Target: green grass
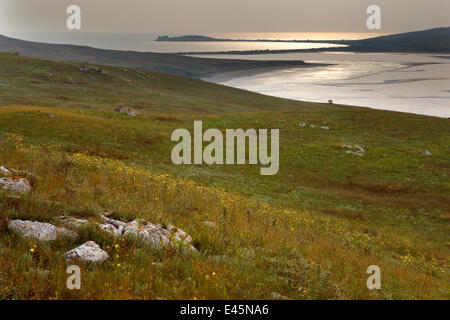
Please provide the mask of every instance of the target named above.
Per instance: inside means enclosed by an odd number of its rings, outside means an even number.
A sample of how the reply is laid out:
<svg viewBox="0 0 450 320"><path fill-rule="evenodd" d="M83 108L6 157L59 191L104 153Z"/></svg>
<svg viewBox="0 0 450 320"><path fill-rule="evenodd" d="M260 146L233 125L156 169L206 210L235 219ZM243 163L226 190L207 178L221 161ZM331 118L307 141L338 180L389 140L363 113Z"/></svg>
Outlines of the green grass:
<svg viewBox="0 0 450 320"><path fill-rule="evenodd" d="M30 170L38 176L31 195L18 200L2 195L0 210L5 218L26 218L57 223L60 214L94 216L104 211L114 211L117 217L144 218L155 223L171 223L191 234L202 254L194 256L181 256L175 252L160 252L137 246L124 238L118 255L113 246L118 241L93 228L82 230L79 240L45 244L23 239L4 229L0 234L0 297L17 299L80 298L86 299L147 298L247 299L269 298L272 290L296 299L429 299L448 298L450 130L448 119L335 105L325 105L279 99L207 83L200 80L123 68L105 67L110 76L78 71L73 63L55 63L3 54L0 58L0 166ZM193 120L202 120L204 129L259 128L280 128L280 172L275 176L259 176L259 166L174 166L171 161L171 132L177 128L193 129ZM114 257L101 266L83 266L85 278L81 292L71 292L65 289L65 265L62 257L64 252L86 240L95 240ZM380 265L382 272L382 289L376 293L366 289L366 268L372 264ZM342 144L362 144L367 151L362 158L347 154ZM139 117L132 117L112 111L120 104L129 105L142 113ZM205 220L215 221L220 227L216 230L205 229L200 222ZM317 128L299 127L299 122L314 124ZM162 262L158 269L150 262ZM432 156L421 154L428 149ZM319 129L324 124L331 130Z"/></svg>

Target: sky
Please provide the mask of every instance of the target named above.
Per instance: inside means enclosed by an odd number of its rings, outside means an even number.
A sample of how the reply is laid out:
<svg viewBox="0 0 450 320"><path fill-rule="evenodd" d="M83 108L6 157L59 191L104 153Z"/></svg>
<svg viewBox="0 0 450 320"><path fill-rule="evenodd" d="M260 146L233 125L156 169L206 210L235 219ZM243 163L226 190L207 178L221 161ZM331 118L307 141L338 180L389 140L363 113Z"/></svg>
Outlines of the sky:
<svg viewBox="0 0 450 320"><path fill-rule="evenodd" d="M450 26L450 0L0 0L0 33L25 32L66 32L67 7L74 4L79 5L82 11L82 32L135 33L172 33L179 34L233 32L368 32L366 25L367 16L366 11L367 7L374 4L380 6L382 26L380 32L389 33L412 31L444 26Z"/></svg>

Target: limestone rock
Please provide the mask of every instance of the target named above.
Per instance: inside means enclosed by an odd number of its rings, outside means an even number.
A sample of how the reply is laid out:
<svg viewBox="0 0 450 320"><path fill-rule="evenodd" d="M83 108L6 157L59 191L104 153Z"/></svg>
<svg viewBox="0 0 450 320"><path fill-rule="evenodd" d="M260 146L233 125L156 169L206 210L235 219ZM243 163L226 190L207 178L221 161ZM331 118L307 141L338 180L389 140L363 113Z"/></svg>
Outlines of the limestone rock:
<svg viewBox="0 0 450 320"><path fill-rule="evenodd" d="M127 223L102 216L104 223L99 226L107 232L115 236L120 236L134 238L154 247L158 249L165 248L170 246L175 247L179 245L186 251L197 251L192 245L192 238L187 233L182 230L170 225L165 228L159 225L157 225L147 222L139 222L135 220Z"/></svg>
<svg viewBox="0 0 450 320"><path fill-rule="evenodd" d="M73 217L67 217L63 216L61 217L60 218L61 222L68 225L73 227L78 228L85 225L89 224L89 221L86 219L81 219Z"/></svg>
<svg viewBox="0 0 450 320"><path fill-rule="evenodd" d="M67 261L73 260L77 260L89 262L102 262L108 259L109 257L108 253L101 249L99 245L92 241L89 241L76 248L65 253L65 257Z"/></svg>
<svg viewBox="0 0 450 320"><path fill-rule="evenodd" d="M350 144L345 144L341 147L345 149L350 149L346 151L347 154L351 154L356 156L363 157L366 151L364 147L358 144L357 144L353 146Z"/></svg>
<svg viewBox="0 0 450 320"><path fill-rule="evenodd" d="M59 237L69 237L74 238L79 237L77 233L61 227L57 227L53 225L48 223L36 222L21 220L13 220L8 223L8 227L12 230L21 234L25 237L31 237L41 241L51 241L55 240Z"/></svg>
<svg viewBox="0 0 450 320"><path fill-rule="evenodd" d="M358 144L356 144L355 147L359 152L364 153L366 151L364 147Z"/></svg>
<svg viewBox="0 0 450 320"><path fill-rule="evenodd" d="M29 193L31 190L31 186L29 182L26 178L1 178L0 181L0 186L5 190L22 193Z"/></svg>
<svg viewBox="0 0 450 320"><path fill-rule="evenodd" d="M133 109L129 107L123 106L119 106L119 107L114 110L114 111L127 114L128 115L133 116L137 116L138 114L138 112Z"/></svg>
<svg viewBox="0 0 450 320"><path fill-rule="evenodd" d="M5 166L0 166L0 174L7 176L7 175L11 174L11 171L4 167Z"/></svg>

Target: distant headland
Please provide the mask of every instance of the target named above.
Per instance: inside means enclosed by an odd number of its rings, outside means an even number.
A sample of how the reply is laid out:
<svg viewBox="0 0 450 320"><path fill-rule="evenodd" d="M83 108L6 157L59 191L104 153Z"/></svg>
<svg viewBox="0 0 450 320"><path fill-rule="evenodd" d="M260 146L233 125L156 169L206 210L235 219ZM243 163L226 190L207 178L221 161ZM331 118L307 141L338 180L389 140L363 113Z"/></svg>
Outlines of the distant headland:
<svg viewBox="0 0 450 320"><path fill-rule="evenodd" d="M166 35L160 36L154 41L163 42L271 42L294 43L320 43L343 44L350 44L352 40L309 40L311 39L305 40L293 40L271 39L227 39L215 38L206 36L198 35L188 35L171 37Z"/></svg>
<svg viewBox="0 0 450 320"><path fill-rule="evenodd" d="M268 50L234 51L210 52L183 52L180 54L263 54L304 52L337 51L368 52L394 52L417 53L450 53L450 27L432 29L403 33L358 40L283 40L275 39L271 40L263 39L258 40L248 39L220 39L197 35L190 35L174 37L164 36L157 37L156 41L179 42L272 42L295 43L325 43L346 45L346 47L342 47L306 49Z"/></svg>

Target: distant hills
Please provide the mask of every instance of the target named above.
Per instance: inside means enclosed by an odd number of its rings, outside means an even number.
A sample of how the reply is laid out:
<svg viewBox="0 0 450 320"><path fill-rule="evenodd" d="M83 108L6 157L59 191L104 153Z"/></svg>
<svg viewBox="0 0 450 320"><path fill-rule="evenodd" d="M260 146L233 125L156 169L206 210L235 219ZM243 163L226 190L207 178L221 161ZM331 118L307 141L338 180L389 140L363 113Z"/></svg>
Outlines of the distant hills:
<svg viewBox="0 0 450 320"><path fill-rule="evenodd" d="M362 51L374 51L379 52L383 51L408 52L422 52L445 53L450 53L450 27L445 28L437 28L428 30L404 33L378 37L350 42L349 50Z"/></svg>
<svg viewBox="0 0 450 320"><path fill-rule="evenodd" d="M97 49L92 47L84 46L40 43L15 39L0 35L0 52L15 53L24 56L41 59L59 61L87 62L97 64L120 66L155 71L200 78L223 72L259 69L293 67L307 67L318 66L314 64L307 64L300 60L294 61L275 60L271 61L260 61L229 59L195 58L176 54L143 52ZM251 54L297 52L342 51L377 52L412 52L435 53L450 53L450 28L436 28L436 29L385 36L361 40L319 41L324 42L345 44L349 47L341 48L328 48L303 50L251 51L220 52L220 53ZM217 39L201 36L194 36L170 37L164 36L158 38L158 41L235 41L226 39ZM303 40L286 40L293 42ZM257 41L257 40L243 40L238 41ZM311 42L311 40L304 40L304 42ZM206 52L210 54L219 52Z"/></svg>
<svg viewBox="0 0 450 320"><path fill-rule="evenodd" d="M0 35L0 52L13 53L23 56L46 60L59 61L87 62L94 64L118 66L169 73L170 74L181 75L200 78L223 72L260 69L292 67L307 67L318 66L315 64L307 64L301 60L291 61L258 61L231 59L217 59L197 58L173 54L112 50L99 49L86 46L54 44L41 43L15 39Z"/></svg>
<svg viewBox="0 0 450 320"><path fill-rule="evenodd" d="M175 42L207 42L228 41L232 41L234 40L224 39L218 39L205 36L193 35L187 35L185 36L174 37L164 36L159 36L156 40L156 41Z"/></svg>
<svg viewBox="0 0 450 320"><path fill-rule="evenodd" d="M284 50L267 50L235 51L231 52L223 51L219 53L253 54L264 53L277 53L296 52L339 51L374 52L413 52L450 53L450 27L438 28L421 31L403 33L360 40L281 40L277 39L269 40L265 39L261 40L245 39L220 39L196 35L192 35L176 37L161 36L155 41L180 42L273 42L296 43L319 43L340 44L347 45L347 47L333 48L306 49ZM203 54L210 54L213 52L203 52Z"/></svg>

